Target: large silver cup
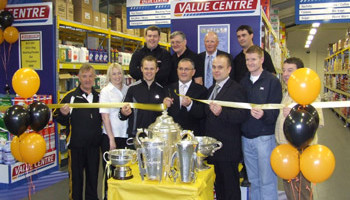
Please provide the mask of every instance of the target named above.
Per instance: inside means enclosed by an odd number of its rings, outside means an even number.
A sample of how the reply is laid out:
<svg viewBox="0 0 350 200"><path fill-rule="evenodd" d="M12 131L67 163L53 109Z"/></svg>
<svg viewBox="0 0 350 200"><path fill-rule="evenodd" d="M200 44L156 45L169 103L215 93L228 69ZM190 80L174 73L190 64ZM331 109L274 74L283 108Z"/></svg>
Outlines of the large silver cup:
<svg viewBox="0 0 350 200"><path fill-rule="evenodd" d="M113 174L113 178L120 180L125 180L129 179L133 177L132 172L130 166L136 162L136 152L135 150L127 149L113 149L115 150L106 151L103 155L103 159L108 163L110 160L111 165L115 167ZM106 159L106 155L108 155L108 159Z"/></svg>
<svg viewBox="0 0 350 200"><path fill-rule="evenodd" d="M205 164L204 160L209 156L213 156L214 152L222 148L223 144L219 141L214 138L205 136L196 136L195 139L198 143L197 160L197 168L200 170L205 170L210 168L209 166Z"/></svg>
<svg viewBox="0 0 350 200"><path fill-rule="evenodd" d="M178 142L176 145L176 153L175 151L172 157L172 165L173 167L176 158L178 159L177 166L178 164L177 169L179 169L180 173L181 182L186 183L195 182L195 177L196 161L197 157L196 155L198 147L198 142L196 141L185 140ZM176 180L176 172L173 172L172 175L174 179L174 183Z"/></svg>
<svg viewBox="0 0 350 200"><path fill-rule="evenodd" d="M139 164L139 168L142 181L143 180L145 175L147 180L156 180L161 181L163 176L164 176L164 160L163 155L164 153L165 143L163 140L157 139L153 139L145 138L142 142L141 146L143 147L137 149L137 153Z"/></svg>

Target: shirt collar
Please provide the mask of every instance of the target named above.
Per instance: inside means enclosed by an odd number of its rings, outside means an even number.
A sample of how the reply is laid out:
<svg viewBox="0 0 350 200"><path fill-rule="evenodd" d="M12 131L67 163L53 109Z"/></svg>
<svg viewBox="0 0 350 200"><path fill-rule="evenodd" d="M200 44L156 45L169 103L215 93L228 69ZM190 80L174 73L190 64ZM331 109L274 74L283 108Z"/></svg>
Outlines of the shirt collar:
<svg viewBox="0 0 350 200"><path fill-rule="evenodd" d="M216 57L217 53L217 49L213 54L209 55L207 51L206 52L206 57L210 56L214 57Z"/></svg>
<svg viewBox="0 0 350 200"><path fill-rule="evenodd" d="M219 88L222 88L226 82L227 82L230 77L228 75L228 77L219 83L215 83L217 84L221 87Z"/></svg>
<svg viewBox="0 0 350 200"><path fill-rule="evenodd" d="M179 79L179 87L183 86L181 85L186 85L187 87L188 89L190 85L191 85L192 81L193 80L191 80L186 83L182 83Z"/></svg>

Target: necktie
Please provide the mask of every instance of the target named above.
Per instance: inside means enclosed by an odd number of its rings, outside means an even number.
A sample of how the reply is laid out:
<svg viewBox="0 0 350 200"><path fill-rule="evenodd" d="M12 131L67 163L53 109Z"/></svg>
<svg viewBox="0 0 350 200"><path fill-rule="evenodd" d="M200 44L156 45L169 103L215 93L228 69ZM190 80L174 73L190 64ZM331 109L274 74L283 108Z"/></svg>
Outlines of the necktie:
<svg viewBox="0 0 350 200"><path fill-rule="evenodd" d="M219 86L221 85L216 84L214 88L212 93L211 100L214 100L216 97L221 87Z"/></svg>
<svg viewBox="0 0 350 200"><path fill-rule="evenodd" d="M211 55L209 56L208 57L206 70L205 83L205 87L208 88L213 84L212 68L212 57Z"/></svg>
<svg viewBox="0 0 350 200"><path fill-rule="evenodd" d="M183 85L180 85L179 91L180 95L185 95L185 91L187 86L186 84L181 84ZM182 98L184 98L180 96L180 107L181 109Z"/></svg>

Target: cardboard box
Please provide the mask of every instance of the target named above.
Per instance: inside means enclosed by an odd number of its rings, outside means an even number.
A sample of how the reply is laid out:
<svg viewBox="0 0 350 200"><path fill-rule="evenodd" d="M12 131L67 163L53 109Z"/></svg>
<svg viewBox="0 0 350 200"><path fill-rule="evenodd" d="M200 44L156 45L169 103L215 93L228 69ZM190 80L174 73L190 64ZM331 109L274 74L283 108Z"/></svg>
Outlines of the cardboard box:
<svg viewBox="0 0 350 200"><path fill-rule="evenodd" d="M126 18L121 18L122 30L123 33L128 33L127 30L127 22Z"/></svg>
<svg viewBox="0 0 350 200"><path fill-rule="evenodd" d="M66 7L66 3L63 1L56 1L54 4L55 15L60 17L60 19L66 19L67 17L67 11L66 13L67 8Z"/></svg>
<svg viewBox="0 0 350 200"><path fill-rule="evenodd" d="M126 19L127 17L127 9L125 4L116 4L115 7L115 16L124 19L122 18Z"/></svg>
<svg viewBox="0 0 350 200"><path fill-rule="evenodd" d="M82 7L78 7L74 6L74 21L80 22L84 24L91 25L93 25L93 14L91 9L87 9Z"/></svg>
<svg viewBox="0 0 350 200"><path fill-rule="evenodd" d="M66 12L66 19L72 21L74 21L74 7L72 3L67 3Z"/></svg>
<svg viewBox="0 0 350 200"><path fill-rule="evenodd" d="M134 34L134 29L127 29L126 33L130 35L134 35L135 33Z"/></svg>
<svg viewBox="0 0 350 200"><path fill-rule="evenodd" d="M160 35L160 41L163 42L167 43L167 40L168 36L167 35L169 34L161 32Z"/></svg>
<svg viewBox="0 0 350 200"><path fill-rule="evenodd" d="M112 20L111 29L117 31L122 32L122 29L121 18L114 17L116 18L112 18Z"/></svg>
<svg viewBox="0 0 350 200"><path fill-rule="evenodd" d="M93 24L91 25L100 27L101 26L100 13L101 12L93 11Z"/></svg>
<svg viewBox="0 0 350 200"><path fill-rule="evenodd" d="M100 27L106 29L107 29L108 19L107 18L107 14L103 13L100 13Z"/></svg>
<svg viewBox="0 0 350 200"><path fill-rule="evenodd" d="M92 10L92 0L73 0L73 3L75 7L80 7Z"/></svg>
<svg viewBox="0 0 350 200"><path fill-rule="evenodd" d="M139 37L140 35L140 29L134 29L134 35Z"/></svg>

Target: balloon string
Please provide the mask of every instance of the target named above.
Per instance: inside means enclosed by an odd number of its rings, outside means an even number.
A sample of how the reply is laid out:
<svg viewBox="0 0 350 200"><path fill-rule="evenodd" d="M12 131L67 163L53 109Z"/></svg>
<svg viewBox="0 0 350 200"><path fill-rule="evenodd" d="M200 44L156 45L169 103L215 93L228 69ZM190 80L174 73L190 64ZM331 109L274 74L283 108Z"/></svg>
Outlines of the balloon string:
<svg viewBox="0 0 350 200"><path fill-rule="evenodd" d="M301 199L301 183L302 181L301 177L302 175L300 171L299 176L299 199Z"/></svg>
<svg viewBox="0 0 350 200"><path fill-rule="evenodd" d="M7 63L11 62L10 61L10 58L12 46L12 44L11 42L9 48L8 52L8 56Z"/></svg>
<svg viewBox="0 0 350 200"><path fill-rule="evenodd" d="M6 84L8 83L7 70L6 62L5 47L5 43L3 43L3 53L4 55L0 58L2 59L3 67L5 72L5 76Z"/></svg>
<svg viewBox="0 0 350 200"><path fill-rule="evenodd" d="M26 162L26 174L28 181L28 199L31 200L31 190L32 180L32 176L30 174L31 168L30 164L27 164Z"/></svg>
<svg viewBox="0 0 350 200"><path fill-rule="evenodd" d="M293 182L291 178L288 182L290 183L291 188L294 199L295 200L296 200L295 191L294 192Z"/></svg>

